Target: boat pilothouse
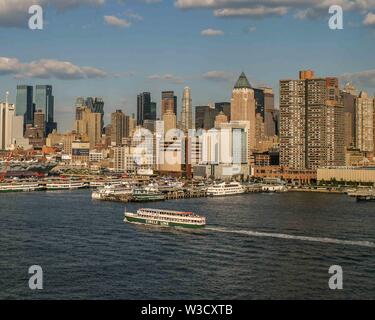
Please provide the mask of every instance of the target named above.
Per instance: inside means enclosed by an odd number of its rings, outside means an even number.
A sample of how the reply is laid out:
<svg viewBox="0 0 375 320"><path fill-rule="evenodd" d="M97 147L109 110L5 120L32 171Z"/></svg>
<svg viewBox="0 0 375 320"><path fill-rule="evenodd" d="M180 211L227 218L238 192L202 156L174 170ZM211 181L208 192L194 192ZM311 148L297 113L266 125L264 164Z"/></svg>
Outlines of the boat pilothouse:
<svg viewBox="0 0 375 320"><path fill-rule="evenodd" d="M125 222L142 224L163 226L168 227L198 228L203 228L206 223L205 217L200 216L191 212L171 211L173 210L155 209L148 208L146 209L139 209L137 213L133 213L125 212Z"/></svg>
<svg viewBox="0 0 375 320"><path fill-rule="evenodd" d="M240 183L236 182L232 182L228 183L225 182L221 183L215 184L207 188L207 195L210 196L223 196L239 194L243 194L245 191L245 189Z"/></svg>

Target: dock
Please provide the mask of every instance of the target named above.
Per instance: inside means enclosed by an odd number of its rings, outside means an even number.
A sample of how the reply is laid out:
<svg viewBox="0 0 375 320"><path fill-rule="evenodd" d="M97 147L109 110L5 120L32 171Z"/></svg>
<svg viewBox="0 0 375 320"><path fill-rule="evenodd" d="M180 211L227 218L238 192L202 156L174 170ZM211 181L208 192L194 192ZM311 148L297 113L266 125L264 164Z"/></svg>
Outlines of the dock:
<svg viewBox="0 0 375 320"><path fill-rule="evenodd" d="M356 198L357 201L375 201L375 191L373 190L359 190L354 192L348 193L349 196L352 197Z"/></svg>

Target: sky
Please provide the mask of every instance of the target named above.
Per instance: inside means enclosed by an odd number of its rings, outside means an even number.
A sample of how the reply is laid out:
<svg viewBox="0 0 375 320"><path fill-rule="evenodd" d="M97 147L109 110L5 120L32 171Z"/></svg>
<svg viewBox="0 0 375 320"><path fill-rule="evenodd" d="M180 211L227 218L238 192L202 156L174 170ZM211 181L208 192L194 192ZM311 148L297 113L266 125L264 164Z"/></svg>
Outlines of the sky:
<svg viewBox="0 0 375 320"><path fill-rule="evenodd" d="M60 131L72 130L75 99L80 96L95 96L104 98L107 124L110 112L120 108L128 114L135 113L137 94L144 91L151 92L152 98L160 109L161 90L174 90L178 98L180 108L183 89L186 85L192 89L193 106L222 101L230 101L232 88L241 71L245 72L253 87L266 85L272 88L278 97L279 79L293 79L298 77L298 70L313 69L318 76L338 76L342 83L352 81L358 89L368 91L371 95L375 93L375 0L189 0L0 0L0 101L5 101L5 91L10 91L9 101L15 103L16 85L21 84L52 84L55 100L55 116ZM43 8L44 18L44 30L32 30L28 28L29 6L37 4ZM328 26L329 14L328 9L333 3L343 7L344 25L343 30L331 30Z"/></svg>

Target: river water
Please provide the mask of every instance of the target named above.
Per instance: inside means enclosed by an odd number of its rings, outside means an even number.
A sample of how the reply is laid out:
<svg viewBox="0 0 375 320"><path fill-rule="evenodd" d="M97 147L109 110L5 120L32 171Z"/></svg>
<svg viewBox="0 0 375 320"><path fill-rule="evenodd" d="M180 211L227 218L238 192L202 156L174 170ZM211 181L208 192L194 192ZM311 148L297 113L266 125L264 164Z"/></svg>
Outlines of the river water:
<svg viewBox="0 0 375 320"><path fill-rule="evenodd" d="M282 194L248 194L222 198L187 199L141 204L126 204L129 212L141 207L163 208L176 210L193 211L207 217L207 229L197 232L166 229L127 224L123 222L124 204L93 201L88 190L69 192L47 192L0 194L0 299L17 299L371 299L375 298L375 203L359 203L344 195L290 192ZM28 286L28 268L32 265L41 265L44 274L43 290L31 291ZM343 270L343 290L330 290L328 286L329 275L328 270L331 265L340 265Z"/></svg>

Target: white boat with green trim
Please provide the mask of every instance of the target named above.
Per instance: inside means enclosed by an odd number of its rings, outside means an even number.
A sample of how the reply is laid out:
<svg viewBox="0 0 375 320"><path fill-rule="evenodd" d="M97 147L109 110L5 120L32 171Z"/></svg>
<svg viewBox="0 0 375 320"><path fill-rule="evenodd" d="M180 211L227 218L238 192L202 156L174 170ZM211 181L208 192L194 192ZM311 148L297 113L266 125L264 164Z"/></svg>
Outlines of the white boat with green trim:
<svg viewBox="0 0 375 320"><path fill-rule="evenodd" d="M201 228L205 227L206 223L206 218L193 213L194 212L187 212L175 211L160 209L155 209L148 208L144 209L140 209L135 213L125 212L125 222L158 226L167 227L197 228Z"/></svg>

